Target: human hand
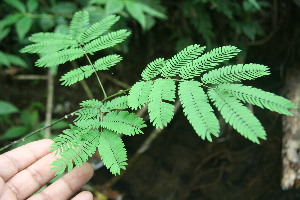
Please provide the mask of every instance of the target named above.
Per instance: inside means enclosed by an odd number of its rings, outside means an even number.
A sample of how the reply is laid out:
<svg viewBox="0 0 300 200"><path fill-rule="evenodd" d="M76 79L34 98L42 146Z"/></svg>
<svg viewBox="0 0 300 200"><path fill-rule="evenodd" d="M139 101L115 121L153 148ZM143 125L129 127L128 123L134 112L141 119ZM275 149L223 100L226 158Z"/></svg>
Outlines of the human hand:
<svg viewBox="0 0 300 200"><path fill-rule="evenodd" d="M47 200L51 199L56 200L65 200L69 198L85 184L93 175L93 169L91 165L85 162L81 167L75 168L71 171L34 196L30 196L50 181L55 175L55 170L50 170L52 161L55 160L54 153L49 153L49 149L53 141L48 139L44 139L26 144L26 145L0 155L0 200L18 200L27 198L30 200ZM84 191L75 196L72 200L92 200L93 196L90 192Z"/></svg>

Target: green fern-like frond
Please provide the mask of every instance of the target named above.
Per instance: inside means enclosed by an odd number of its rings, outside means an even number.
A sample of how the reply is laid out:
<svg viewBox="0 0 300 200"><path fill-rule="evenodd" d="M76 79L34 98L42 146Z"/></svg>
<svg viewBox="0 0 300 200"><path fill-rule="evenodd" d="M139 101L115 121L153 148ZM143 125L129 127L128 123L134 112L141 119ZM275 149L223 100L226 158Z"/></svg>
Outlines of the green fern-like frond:
<svg viewBox="0 0 300 200"><path fill-rule="evenodd" d="M94 39L100 36L104 33L109 30L111 26L112 26L118 21L120 17L114 15L110 15L101 20L100 21L93 24L83 32L80 34L79 39L78 38L79 43L85 43L89 42Z"/></svg>
<svg viewBox="0 0 300 200"><path fill-rule="evenodd" d="M163 128L163 126L166 126L172 119L174 115L174 105L161 101L152 101L148 104L148 108L150 120L155 127L158 128Z"/></svg>
<svg viewBox="0 0 300 200"><path fill-rule="evenodd" d="M76 83L86 78L90 77L93 73L97 71L104 70L108 69L116 64L122 60L122 57L118 55L108 55L108 56L98 59L95 63L94 67L90 65L88 65L74 69L68 72L61 77L60 81L63 81L62 84L68 86Z"/></svg>
<svg viewBox="0 0 300 200"><path fill-rule="evenodd" d="M94 99L90 99L92 100L86 100L81 102L80 105L82 108L96 108L100 109L102 107L103 103L101 101Z"/></svg>
<svg viewBox="0 0 300 200"><path fill-rule="evenodd" d="M73 38L69 35L64 34L60 33L44 32L39 32L41 33L36 33L31 35L28 39L29 41L37 43L42 43L46 41L57 41L72 40Z"/></svg>
<svg viewBox="0 0 300 200"><path fill-rule="evenodd" d="M131 33L124 29L120 29L122 30L115 31L102 36L94 40L87 44L83 47L86 52L91 53L108 48L114 46L119 43L123 42L130 34Z"/></svg>
<svg viewBox="0 0 300 200"><path fill-rule="evenodd" d="M76 147L76 141L79 141L83 130L75 126L71 125L70 124L70 129L67 129L63 131L63 134L61 134L54 138L54 142L50 148L51 153L52 152L54 151L56 155L68 150L69 149L74 147L75 145Z"/></svg>
<svg viewBox="0 0 300 200"><path fill-rule="evenodd" d="M191 45L187 47L178 53L173 57L167 61L166 62L162 68L161 71L163 77L172 77L177 75L181 69L182 68L184 67L190 62L196 58L201 55L205 48L206 47L201 47L200 45L194 44L196 45Z"/></svg>
<svg viewBox="0 0 300 200"><path fill-rule="evenodd" d="M66 63L66 62L74 60L78 58L83 57L84 53L82 49L77 48L73 48L71 49L67 49L52 53L42 57L36 61L36 66L41 67L52 67L56 66L60 64Z"/></svg>
<svg viewBox="0 0 300 200"><path fill-rule="evenodd" d="M78 82L84 79L89 77L93 74L95 70L94 69L91 65L86 65L72 70L64 74L60 79L62 85L69 86Z"/></svg>
<svg viewBox="0 0 300 200"><path fill-rule="evenodd" d="M105 108L108 113L108 110L110 110L125 109L129 107L128 104L128 96L125 95L125 96L118 97L110 101L105 102L104 105Z"/></svg>
<svg viewBox="0 0 300 200"><path fill-rule="evenodd" d="M152 79L154 78L161 73L161 70L163 66L165 60L163 59L165 58L158 58L148 64L146 68L143 71L141 75L143 79L143 80L147 80L147 81Z"/></svg>
<svg viewBox="0 0 300 200"><path fill-rule="evenodd" d="M103 118L103 121L99 122L102 127L110 130L120 134L131 135L129 136L133 135L143 133L141 129L141 128L146 127L142 118L139 117L133 113L130 113L126 111L122 111L118 112L115 111L107 113Z"/></svg>
<svg viewBox="0 0 300 200"><path fill-rule="evenodd" d="M269 69L268 67L263 65L257 64L248 64L242 65L244 64L240 64L236 65L233 65L227 66L214 70L211 71L207 73L202 76L201 80L206 83L218 84L223 83L227 83L244 80L250 80L270 74Z"/></svg>
<svg viewBox="0 0 300 200"><path fill-rule="evenodd" d="M210 141L212 141L211 134L217 136L220 130L219 124L218 120L213 112L213 110L208 102L207 96L201 87L200 83L196 81L185 81L180 83L178 91L180 100L183 106L183 110L189 121L195 130L198 135L203 139L207 138Z"/></svg>
<svg viewBox="0 0 300 200"><path fill-rule="evenodd" d="M78 117L73 121L83 121L85 120L94 118L102 116L101 115L101 109L99 108L84 108L80 109L77 113L76 111L76 114Z"/></svg>
<svg viewBox="0 0 300 200"><path fill-rule="evenodd" d="M109 55L105 57L101 58L96 61L95 62L94 66L97 71L100 70L107 70L111 67L115 65L122 60L122 57L120 55L114 54L113 55Z"/></svg>
<svg viewBox="0 0 300 200"><path fill-rule="evenodd" d="M244 102L247 102L260 107L262 108L266 108L272 111L287 115L292 116L292 114L288 109L296 108L296 106L289 100L283 97L275 95L275 94L261 90L261 89L254 88L250 86L245 86L241 84L219 84L218 88L227 92L238 99Z"/></svg>
<svg viewBox="0 0 300 200"><path fill-rule="evenodd" d="M70 33L71 37L77 40L79 40L80 37L85 31L89 26L89 13L86 11L79 11L75 13L71 21L70 28Z"/></svg>
<svg viewBox="0 0 300 200"><path fill-rule="evenodd" d="M46 53L58 51L64 49L66 49L73 46L77 46L77 42L74 40L68 35L63 34L59 33L45 33L41 32L43 33L37 33L32 35L32 36L28 39L36 43L27 46L20 50L21 53Z"/></svg>
<svg viewBox="0 0 300 200"><path fill-rule="evenodd" d="M232 58L236 56L240 51L240 50L233 46L224 46L222 47L216 48L206 53L200 57L194 60L186 66L180 69L180 77L184 78L185 79L194 78L192 77L198 76L203 72L214 67L219 65L219 64Z"/></svg>
<svg viewBox="0 0 300 200"><path fill-rule="evenodd" d="M192 61L185 66L186 67L181 68L179 76L183 78L184 79L188 79L193 78L200 75L201 74L207 70L208 69L200 68L199 65L199 59L196 59Z"/></svg>
<svg viewBox="0 0 300 200"><path fill-rule="evenodd" d="M166 125L172 120L174 113L174 105L171 104L166 102L162 102L165 100L173 102L175 101L175 90L176 88L174 80L170 79L160 79L162 78L155 80L153 85L152 86L149 98L150 103L148 104L148 108L150 120L156 128L161 128Z"/></svg>
<svg viewBox="0 0 300 200"><path fill-rule="evenodd" d="M88 119L80 120L74 122L74 124L78 127L82 129L98 129L100 126L100 119L98 118L92 118Z"/></svg>
<svg viewBox="0 0 300 200"><path fill-rule="evenodd" d="M74 141L74 146L60 153L61 158L59 158L52 162L52 170L57 170L56 175L62 174L65 170L67 167L68 171L69 171L73 169L74 165L78 167L82 165L82 163L87 161L89 157L90 157L95 153L98 146L100 142L100 134L98 130L91 130L87 132L86 132L81 139Z"/></svg>
<svg viewBox="0 0 300 200"><path fill-rule="evenodd" d="M90 100L86 100L81 102L80 105L82 108L77 112L74 114L78 115L78 118L75 119L75 121L80 120L84 120L84 118L88 119L96 117L99 117L100 114L106 112L108 112L106 108L106 105L104 104L100 101L96 99L92 99ZM92 116L96 114L97 112L97 116ZM87 111L84 110L86 109ZM87 116L84 116L85 115Z"/></svg>
<svg viewBox="0 0 300 200"><path fill-rule="evenodd" d="M258 119L252 114L248 108L241 104L238 100L231 96L227 93L217 90L210 89L208 92L209 97L220 112L224 119L228 123L242 135L252 141L252 142L259 143L259 138L266 139L266 134L264 129Z"/></svg>
<svg viewBox="0 0 300 200"><path fill-rule="evenodd" d="M156 80L155 80L152 86L151 91L149 97L149 101L160 101L165 100L173 102L175 101L175 93L176 87L175 83L173 79L164 79L160 78Z"/></svg>
<svg viewBox="0 0 300 200"><path fill-rule="evenodd" d="M47 41L34 44L29 45L23 48L20 52L23 53L45 53L54 52L65 49L78 44L73 40L68 40L62 41L56 40L58 41Z"/></svg>
<svg viewBox="0 0 300 200"><path fill-rule="evenodd" d="M151 81L141 81L135 83L130 90L128 97L128 104L130 108L135 109L139 108L144 105L148 102L148 98L150 94L151 88L153 82Z"/></svg>
<svg viewBox="0 0 300 200"><path fill-rule="evenodd" d="M109 169L112 174L120 174L121 169L125 169L127 164L127 154L124 143L123 142L121 138L115 133L107 129L104 129L103 132L100 137L98 149L101 156L101 158L105 166Z"/></svg>

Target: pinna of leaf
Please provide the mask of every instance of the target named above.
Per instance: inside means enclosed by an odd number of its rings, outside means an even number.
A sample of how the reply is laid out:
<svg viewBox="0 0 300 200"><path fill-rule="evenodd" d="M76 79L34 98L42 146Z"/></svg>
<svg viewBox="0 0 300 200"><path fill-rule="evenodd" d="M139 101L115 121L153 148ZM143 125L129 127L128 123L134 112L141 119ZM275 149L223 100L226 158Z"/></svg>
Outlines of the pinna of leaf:
<svg viewBox="0 0 300 200"><path fill-rule="evenodd" d="M55 33L35 33L28 39L34 43L23 48L20 52L35 53L45 53L35 64L40 67L51 67L86 56L88 64L68 72L61 77L62 85L69 86L89 77L94 73L97 77L105 98L101 101L96 99L83 101L80 105L81 109L76 113L77 117L72 125L55 139L51 149L62 156L56 160L52 164L57 174L63 173L67 167L69 171L75 166L79 166L98 150L101 155L104 165L114 174L120 174L121 169L125 169L127 162L127 156L126 149L122 140L120 134L131 136L143 133L141 129L146 126L144 120L128 110L135 110L147 105L150 121L155 128L162 128L168 125L174 115L174 104L177 93L185 115L197 134L203 139L212 140L212 135L218 137L220 126L211 104L213 104L227 122L239 133L253 142L260 143L259 139L266 139L266 132L259 121L243 103L249 103L282 114L291 116L289 109L295 108L294 104L289 100L266 91L241 84L241 80L252 80L270 74L268 67L260 64L241 64L224 66L220 64L236 56L241 51L233 46L225 46L213 49L203 54L205 47L195 44L187 47L169 59L159 58L149 63L141 75L142 79L134 84L127 95L114 95L107 97L97 72L108 69L122 60L121 56L116 54L103 57L92 63L89 56L94 53L107 48L112 47L124 41L131 34L126 30L121 30L110 32L109 29L119 20L119 16L111 15L93 24L89 24L89 14L85 11L76 12L71 22L69 34Z"/></svg>

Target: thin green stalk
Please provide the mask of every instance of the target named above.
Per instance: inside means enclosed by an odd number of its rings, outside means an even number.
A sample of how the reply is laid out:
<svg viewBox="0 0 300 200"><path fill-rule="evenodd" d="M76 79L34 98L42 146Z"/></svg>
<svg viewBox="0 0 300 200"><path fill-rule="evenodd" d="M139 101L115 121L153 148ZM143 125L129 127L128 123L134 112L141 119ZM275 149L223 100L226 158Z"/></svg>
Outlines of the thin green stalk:
<svg viewBox="0 0 300 200"><path fill-rule="evenodd" d="M114 94L110 96L103 99L102 102L106 101L112 98L121 94L123 94L130 90L130 87L129 89L123 90L121 90Z"/></svg>
<svg viewBox="0 0 300 200"><path fill-rule="evenodd" d="M96 69L94 65L91 61L85 50L82 46L83 45L79 44L81 48L82 48L87 59L89 63L92 67L96 76L98 80L98 82L101 88L104 95L104 98L107 98L107 95L101 81L99 76L98 75L96 71Z"/></svg>
<svg viewBox="0 0 300 200"><path fill-rule="evenodd" d="M104 98L107 98L107 95L101 82L100 77L99 77L93 64L86 53L86 51L84 51L85 55L87 58L90 64L94 70L94 72L98 80L100 86L104 95Z"/></svg>
<svg viewBox="0 0 300 200"><path fill-rule="evenodd" d="M80 81L80 83L82 86L85 92L89 99L94 99L93 93L92 92L90 88L85 80L86 79L84 79ZM71 63L74 69L78 68L79 67L76 61L72 61Z"/></svg>

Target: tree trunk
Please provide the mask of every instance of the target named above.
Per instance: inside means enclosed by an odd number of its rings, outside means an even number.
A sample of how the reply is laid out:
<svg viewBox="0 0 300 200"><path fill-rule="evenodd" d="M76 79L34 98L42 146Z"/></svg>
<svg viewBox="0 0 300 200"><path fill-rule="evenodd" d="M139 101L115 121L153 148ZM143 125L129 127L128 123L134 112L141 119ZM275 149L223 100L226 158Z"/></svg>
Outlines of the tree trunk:
<svg viewBox="0 0 300 200"><path fill-rule="evenodd" d="M294 117L283 117L283 134L284 132L283 139L282 153L283 169L283 174L281 182L281 187L285 190L293 188L300 188L300 116L299 112L300 102L300 71L296 69L292 69L287 72L286 83L287 83L285 88L287 93L287 98L291 100L299 109L293 109L292 112L294 115Z"/></svg>

